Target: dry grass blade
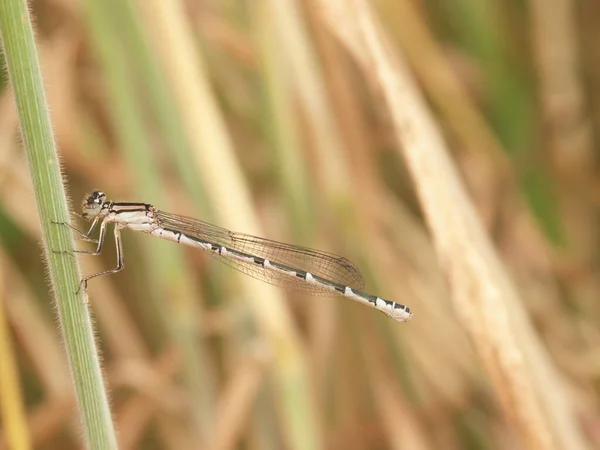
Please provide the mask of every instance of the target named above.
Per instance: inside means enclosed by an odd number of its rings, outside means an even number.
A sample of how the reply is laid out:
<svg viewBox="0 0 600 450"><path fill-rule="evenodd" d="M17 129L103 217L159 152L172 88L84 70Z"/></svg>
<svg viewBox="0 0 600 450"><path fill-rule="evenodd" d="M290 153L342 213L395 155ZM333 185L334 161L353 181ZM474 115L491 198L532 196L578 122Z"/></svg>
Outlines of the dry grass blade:
<svg viewBox="0 0 600 450"><path fill-rule="evenodd" d="M258 348L240 363L236 371L222 395L219 403L218 414L219 420L217 424L214 441L210 447L214 450L222 450L235 449L248 421L253 404L265 377L266 355L261 354L262 348Z"/></svg>
<svg viewBox="0 0 600 450"><path fill-rule="evenodd" d="M442 265L447 275L456 309L476 346L507 416L512 419L527 447L538 449L565 448L585 448L564 390L556 389L558 376L527 321L520 299L492 247L448 155L447 150L416 86L402 60L392 54L368 4L361 0L348 2L322 2L325 17L335 33L339 33L345 43L370 63L374 78L381 84L382 94L390 113L395 134L413 178Z"/></svg>
<svg viewBox="0 0 600 450"><path fill-rule="evenodd" d="M6 434L5 439L11 449L26 449L30 447L30 437L26 421L25 409L19 380L17 364L4 306L4 296L8 291L4 283L5 263L2 257L0 261L0 288L2 292L0 296L0 355L2 359L0 366L0 413Z"/></svg>
<svg viewBox="0 0 600 450"><path fill-rule="evenodd" d="M170 81L181 118L195 157L198 171L211 202L217 209L219 224L231 229L237 229L236 225L244 224L246 233L261 235L257 216L253 210L249 187L233 149L232 141L220 110L201 54L195 49L193 34L181 3L156 1L140 3L140 7L155 43L155 47L167 77ZM261 330L267 338L274 351L273 368L280 392L279 400L284 419L287 440L291 448L319 448L319 440L316 422L317 412L312 403L302 349L295 326L279 292L268 288L244 277L241 281L252 301L248 303Z"/></svg>
<svg viewBox="0 0 600 450"><path fill-rule="evenodd" d="M380 415L383 419L382 426L388 435L392 448L399 449L409 448L415 450L426 450L430 448L427 438L427 434L410 407L410 403L399 390L392 370L384 365L385 355L381 351L382 343L376 341L377 331L370 323L365 327L367 331L363 344L363 352L374 389L374 395L377 408L382 411Z"/></svg>

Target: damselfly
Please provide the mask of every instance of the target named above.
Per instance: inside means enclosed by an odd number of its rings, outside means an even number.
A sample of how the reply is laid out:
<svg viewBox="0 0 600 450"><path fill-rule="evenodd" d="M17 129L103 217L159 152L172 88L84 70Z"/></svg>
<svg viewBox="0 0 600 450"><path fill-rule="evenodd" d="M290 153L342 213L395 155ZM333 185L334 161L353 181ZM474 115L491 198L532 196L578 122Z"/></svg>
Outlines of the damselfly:
<svg viewBox="0 0 600 450"><path fill-rule="evenodd" d="M348 259L329 253L287 244L227 230L202 221L161 211L149 204L107 201L104 193L96 190L84 200L82 217L93 222L87 233L71 227L86 240L97 243L97 250L92 252L78 250L74 252L96 255L100 255L105 240L107 225L113 222L117 253L117 267L85 277L82 281L82 287L87 288L87 281L95 277L118 272L124 268L124 261L121 237L121 230L126 228L147 233L160 238L206 250L218 260L250 276L271 284L311 294L327 295L338 294L370 306L399 321L407 321L412 314L407 306L364 293L364 280L359 270ZM98 239L92 239L94 229L100 224Z"/></svg>

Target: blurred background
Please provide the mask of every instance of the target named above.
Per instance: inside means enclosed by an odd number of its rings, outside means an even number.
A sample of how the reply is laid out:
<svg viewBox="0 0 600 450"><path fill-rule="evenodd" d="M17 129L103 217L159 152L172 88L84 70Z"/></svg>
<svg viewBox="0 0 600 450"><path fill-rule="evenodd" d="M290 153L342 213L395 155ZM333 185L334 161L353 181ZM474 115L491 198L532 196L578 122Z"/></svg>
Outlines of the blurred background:
<svg viewBox="0 0 600 450"><path fill-rule="evenodd" d="M335 12L316 0L234 1L37 0L30 2L53 124L73 212L79 212L84 193L100 188L114 201L149 202L166 211L195 217L229 229L333 252L349 258L363 271L368 292L410 306L415 316L404 325L342 297L307 296L274 288L241 275L196 250L124 231L125 271L90 281L89 298L120 445L124 449L319 449L531 449L520 439L454 309L450 295L369 61L361 57L337 24ZM588 447L600 447L600 336L597 151L600 116L599 4L591 0L571 1L380 0L369 3L392 52L407 59L483 222L519 292L524 311L562 380L553 389L564 390ZM78 449L83 447L73 390L40 248L40 228L13 102L4 77L0 101L0 274L4 347L13 350L32 449ZM112 232L101 257L78 257L85 275L116 266Z"/></svg>

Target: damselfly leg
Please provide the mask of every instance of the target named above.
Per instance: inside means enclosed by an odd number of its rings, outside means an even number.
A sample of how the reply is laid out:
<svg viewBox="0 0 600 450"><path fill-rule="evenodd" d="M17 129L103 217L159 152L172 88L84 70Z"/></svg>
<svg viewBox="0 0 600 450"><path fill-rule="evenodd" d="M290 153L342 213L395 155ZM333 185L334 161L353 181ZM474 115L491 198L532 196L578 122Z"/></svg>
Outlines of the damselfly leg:
<svg viewBox="0 0 600 450"><path fill-rule="evenodd" d="M106 236L107 221L103 220L100 224L100 230L98 239L91 238L95 228L100 218L96 217L93 222L90 230L86 233L67 223L58 223L67 226L80 235L85 238L84 240L97 243L97 247L95 251L89 251L76 249L74 250L63 251L63 253L75 253L96 256L101 254ZM117 266L112 269L104 271L84 277L81 281L80 286L77 292L83 287L85 291L87 288L87 282L91 279L99 276L111 274L121 271L124 267L124 260L122 242L120 232L121 228L117 223L114 229L114 233L116 245L117 259Z"/></svg>
<svg viewBox="0 0 600 450"><path fill-rule="evenodd" d="M52 223L66 226L76 233L78 235L77 239L85 241L90 242L98 243L98 239L91 238L93 233L99 221L99 218L95 218L91 226L87 233L80 230L76 227L66 222L52 222Z"/></svg>
<svg viewBox="0 0 600 450"><path fill-rule="evenodd" d="M81 281L81 285L86 291L87 287L87 282L91 279L101 276L116 273L124 269L124 257L121 236L119 225L115 225L114 234L116 246L117 260L117 266L112 269L100 272L84 277ZM97 250L94 252L77 251L77 253L82 253L92 255L99 255L101 252L105 237L105 230L106 226L104 221L101 225L101 233L99 239L99 244Z"/></svg>

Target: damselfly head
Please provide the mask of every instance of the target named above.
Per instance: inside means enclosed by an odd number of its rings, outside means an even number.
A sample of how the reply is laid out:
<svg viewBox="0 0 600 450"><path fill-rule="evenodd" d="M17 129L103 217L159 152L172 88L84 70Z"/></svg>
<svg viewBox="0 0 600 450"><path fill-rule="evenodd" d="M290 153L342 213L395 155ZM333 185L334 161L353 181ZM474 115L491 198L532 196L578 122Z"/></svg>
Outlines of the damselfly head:
<svg viewBox="0 0 600 450"><path fill-rule="evenodd" d="M87 196L83 203L83 212L82 214L85 219L93 219L102 211L102 207L106 200L106 194L100 191L95 191L88 196Z"/></svg>

